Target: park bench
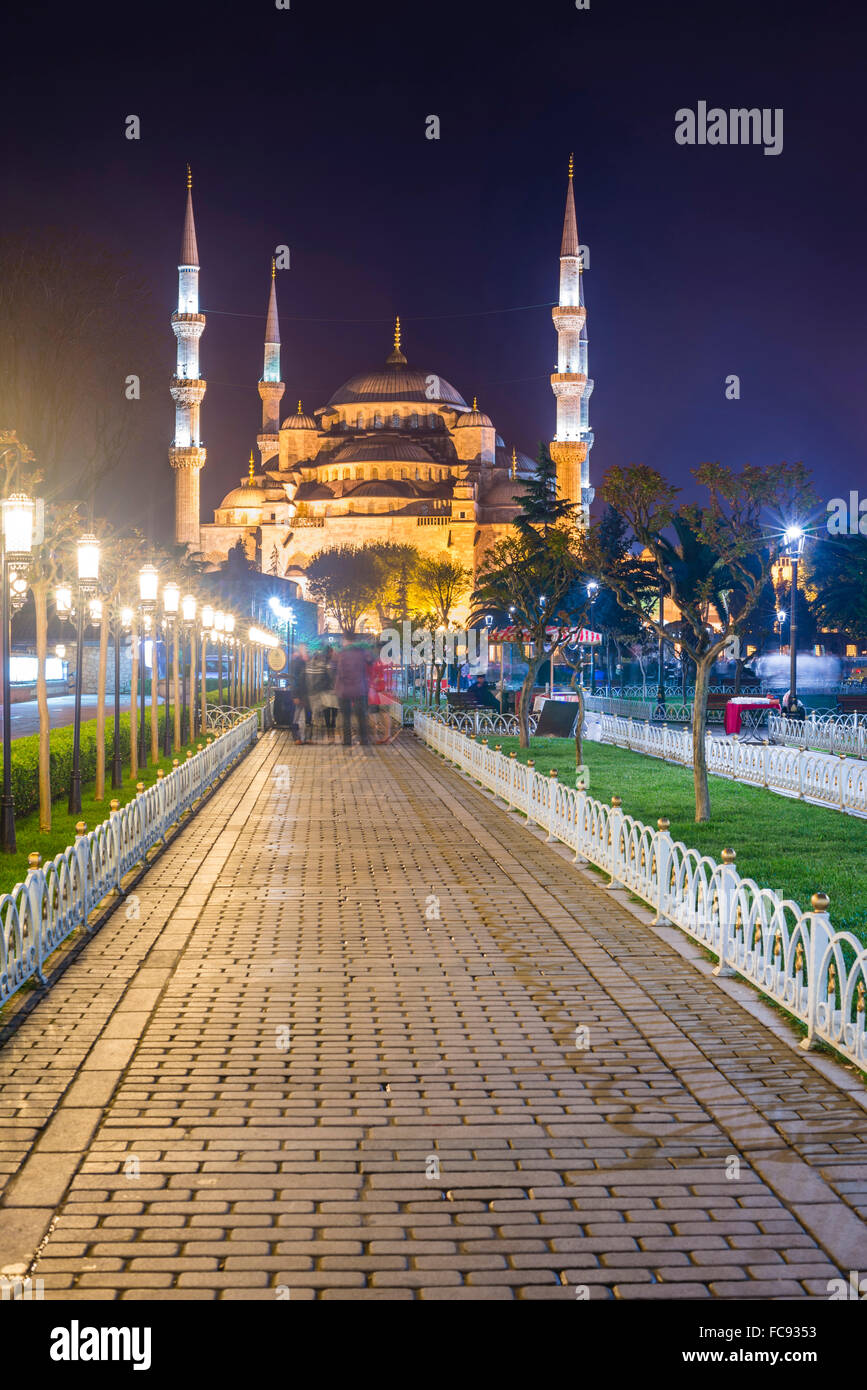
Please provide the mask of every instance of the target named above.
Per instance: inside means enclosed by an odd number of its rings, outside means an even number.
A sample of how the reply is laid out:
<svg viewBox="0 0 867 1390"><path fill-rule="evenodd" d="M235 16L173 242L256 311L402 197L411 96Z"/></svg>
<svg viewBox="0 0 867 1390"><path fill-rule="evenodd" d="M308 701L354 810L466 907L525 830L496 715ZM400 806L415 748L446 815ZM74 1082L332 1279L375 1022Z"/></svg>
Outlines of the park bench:
<svg viewBox="0 0 867 1390"><path fill-rule="evenodd" d="M867 691L863 694L840 694L837 698L837 712L844 715L855 714L867 714Z"/></svg>

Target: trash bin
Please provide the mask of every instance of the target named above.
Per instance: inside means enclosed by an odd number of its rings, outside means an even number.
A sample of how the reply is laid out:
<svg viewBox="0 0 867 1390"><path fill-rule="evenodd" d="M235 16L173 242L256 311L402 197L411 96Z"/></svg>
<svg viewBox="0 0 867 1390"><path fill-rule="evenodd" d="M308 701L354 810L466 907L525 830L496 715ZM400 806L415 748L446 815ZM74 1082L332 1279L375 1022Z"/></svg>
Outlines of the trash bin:
<svg viewBox="0 0 867 1390"><path fill-rule="evenodd" d="M280 688L274 692L273 715L274 724L278 727L288 728L292 726L293 720L294 702L288 689Z"/></svg>

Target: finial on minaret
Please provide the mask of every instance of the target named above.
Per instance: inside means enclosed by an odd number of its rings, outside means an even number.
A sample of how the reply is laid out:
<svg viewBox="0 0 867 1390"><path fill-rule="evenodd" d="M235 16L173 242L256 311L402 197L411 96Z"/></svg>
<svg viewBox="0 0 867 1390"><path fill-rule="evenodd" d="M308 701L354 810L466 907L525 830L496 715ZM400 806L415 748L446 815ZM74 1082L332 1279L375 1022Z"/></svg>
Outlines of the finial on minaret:
<svg viewBox="0 0 867 1390"><path fill-rule="evenodd" d="M406 359L401 349L401 336L400 319L398 315L395 320L393 351L386 360L388 365L406 365Z"/></svg>
<svg viewBox="0 0 867 1390"><path fill-rule="evenodd" d="M297 414L299 415L303 414L302 401L299 399L297 406Z"/></svg>
<svg viewBox="0 0 867 1390"><path fill-rule="evenodd" d="M189 191L192 187L192 180L191 167L189 163L187 163L187 175L186 186Z"/></svg>
<svg viewBox="0 0 867 1390"><path fill-rule="evenodd" d="M574 156L571 152L569 157L568 172L568 176L571 181L573 179L574 163Z"/></svg>
<svg viewBox="0 0 867 1390"><path fill-rule="evenodd" d="M276 276L276 261L274 257L272 257L271 264L271 269L272 281Z"/></svg>
<svg viewBox="0 0 867 1390"><path fill-rule="evenodd" d="M517 467L516 448L513 446L511 458L511 466L510 475L513 480L517 476Z"/></svg>
<svg viewBox="0 0 867 1390"><path fill-rule="evenodd" d="M251 450L248 469L248 477L247 482L250 487L254 487L254 453L252 449Z"/></svg>

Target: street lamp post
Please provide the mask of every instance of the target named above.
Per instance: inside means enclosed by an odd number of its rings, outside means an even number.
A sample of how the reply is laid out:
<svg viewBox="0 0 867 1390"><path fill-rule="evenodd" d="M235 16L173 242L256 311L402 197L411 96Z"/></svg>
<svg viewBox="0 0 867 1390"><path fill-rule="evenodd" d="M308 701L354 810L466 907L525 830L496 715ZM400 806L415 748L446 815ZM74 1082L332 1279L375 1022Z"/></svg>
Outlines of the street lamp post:
<svg viewBox="0 0 867 1390"><path fill-rule="evenodd" d="M217 610L214 615L214 626L218 655L218 703L221 708L223 704L223 635L225 631L225 615L221 610Z"/></svg>
<svg viewBox="0 0 867 1390"><path fill-rule="evenodd" d="M189 645L189 715L188 711L188 689L186 653L181 663L182 687L181 742L187 742L189 725L189 738L195 737L196 708L196 640L195 632L196 600L194 595L186 594L182 601L182 618Z"/></svg>
<svg viewBox="0 0 867 1390"><path fill-rule="evenodd" d="M237 651L234 639L235 619L234 614L227 612L224 616L224 625L228 650L228 682L227 695L230 706L237 707L238 703L236 687L237 681Z"/></svg>
<svg viewBox="0 0 867 1390"><path fill-rule="evenodd" d="M139 639L140 643L140 711L139 764L141 769L145 769L147 765L145 674L145 633L151 614L156 602L158 590L158 572L154 565L147 563L139 570L139 588L141 615ZM155 639L152 645L152 683L156 675L156 661L155 656L156 646Z"/></svg>
<svg viewBox="0 0 867 1390"><path fill-rule="evenodd" d="M590 601L588 619L592 627L593 609L599 587L598 581L590 580L587 584L587 591L590 596ZM589 646L590 670L590 695L595 697L595 655L592 641Z"/></svg>
<svg viewBox="0 0 867 1390"><path fill-rule="evenodd" d="M98 540L93 534L85 534L78 543L78 585L79 593L77 609L76 664L72 768L67 809L71 813L81 813L80 745L81 705L83 681L83 639L85 615L84 611L86 598L95 589L98 582L100 549Z"/></svg>
<svg viewBox="0 0 867 1390"><path fill-rule="evenodd" d="M123 632L132 627L134 613L129 607L120 608L116 606L114 617L114 718L112 768L112 788L122 787L123 777L120 744L120 645Z"/></svg>
<svg viewBox="0 0 867 1390"><path fill-rule="evenodd" d="M658 644L658 679L657 704L660 709L664 711L666 702L665 685L664 656L664 638L660 632ZM659 627L664 630L664 612L665 590L664 583L660 581L659 596Z"/></svg>
<svg viewBox="0 0 867 1390"><path fill-rule="evenodd" d="M213 607L206 603L202 609L201 620L202 636L200 727L199 734L204 735L207 728L207 649L209 633L214 629L215 613Z"/></svg>
<svg viewBox="0 0 867 1390"><path fill-rule="evenodd" d="M163 752L166 759L170 756L172 749L172 741L169 716L170 710L169 653L175 647L177 619L180 599L180 588L174 581L169 581L163 587L163 606L165 618L165 630L166 634L165 651L164 717Z"/></svg>
<svg viewBox="0 0 867 1390"><path fill-rule="evenodd" d="M0 576L2 580L2 620L3 660L2 692L3 696L3 784L0 814L0 844L4 853L15 853L17 847L11 777L11 627L12 609L20 604L26 591L25 571L29 563L34 537L35 502L24 493L17 493L2 501L2 541L0 559Z"/></svg>
<svg viewBox="0 0 867 1390"><path fill-rule="evenodd" d="M788 527L785 533L785 552L791 563L791 593L789 638L790 644L790 689L789 710L793 710L797 704L797 645L796 636L797 632L796 609L798 577L798 562L803 552L805 537L803 529L797 524Z"/></svg>

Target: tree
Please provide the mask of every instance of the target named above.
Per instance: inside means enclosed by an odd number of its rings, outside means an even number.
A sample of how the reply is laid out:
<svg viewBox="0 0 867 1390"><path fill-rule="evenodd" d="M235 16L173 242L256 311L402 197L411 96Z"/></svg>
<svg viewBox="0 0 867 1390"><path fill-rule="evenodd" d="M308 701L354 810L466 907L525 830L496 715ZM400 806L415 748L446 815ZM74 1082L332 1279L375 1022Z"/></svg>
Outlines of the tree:
<svg viewBox="0 0 867 1390"><path fill-rule="evenodd" d="M740 473L718 463L705 463L692 472L696 482L708 492L706 507L677 502L679 490L646 465L612 469L604 481L601 495L626 519L632 544L650 553L662 586L681 612L681 646L696 668L693 720L693 760L696 822L709 821L710 807L705 740L708 686L711 667L735 635L740 635L761 597L772 563L781 550L783 528L777 520L771 529L762 519L770 513L776 518L805 511L811 499L807 473L801 463L757 467L748 464ZM596 541L594 554L605 578L624 605L662 636L666 634L637 589L628 562L607 560ZM737 602L731 603L731 591L738 591Z"/></svg>
<svg viewBox="0 0 867 1390"><path fill-rule="evenodd" d="M813 545L806 567L806 578L813 594L812 611L823 628L845 634L851 641L860 645L867 642L867 537L860 534L824 538ZM797 612L798 634L802 633L800 612Z"/></svg>
<svg viewBox="0 0 867 1390"><path fill-rule="evenodd" d="M382 627L400 623L410 615L410 592L420 560L420 554L414 545L385 541L371 544L370 548L376 558L379 571L379 582L375 599L377 614Z"/></svg>
<svg viewBox="0 0 867 1390"><path fill-rule="evenodd" d="M558 495L556 466L544 442L540 442L534 475L524 485L523 491L513 499L520 505L520 510L514 519L513 524L519 534L531 543L545 540L549 529L565 526L574 527L577 505Z"/></svg>
<svg viewBox="0 0 867 1390"><path fill-rule="evenodd" d="M445 666L445 655L437 650L436 635L449 627L453 610L470 589L472 571L450 556L421 556L417 559L413 576L410 602L414 603L413 624L427 632L434 641L432 666L435 673L436 703L440 703L441 682ZM442 661L436 658L442 654Z"/></svg>
<svg viewBox="0 0 867 1390"><path fill-rule="evenodd" d="M322 603L328 612L336 620L343 634L354 634L362 615L374 607L381 580L380 563L373 549L368 546L341 545L320 551L311 560L307 569L308 591L314 599Z"/></svg>
<svg viewBox="0 0 867 1390"><path fill-rule="evenodd" d="M513 522L513 533L493 545L486 554L478 572L472 605L509 612L524 632L524 642L530 649L528 668L516 703L520 746L529 747L529 719L531 694L542 662L551 651L547 630L577 583L582 569L576 554L580 543L574 520L578 506L557 495L556 468L545 445L541 443L535 473L516 500L522 505Z"/></svg>

